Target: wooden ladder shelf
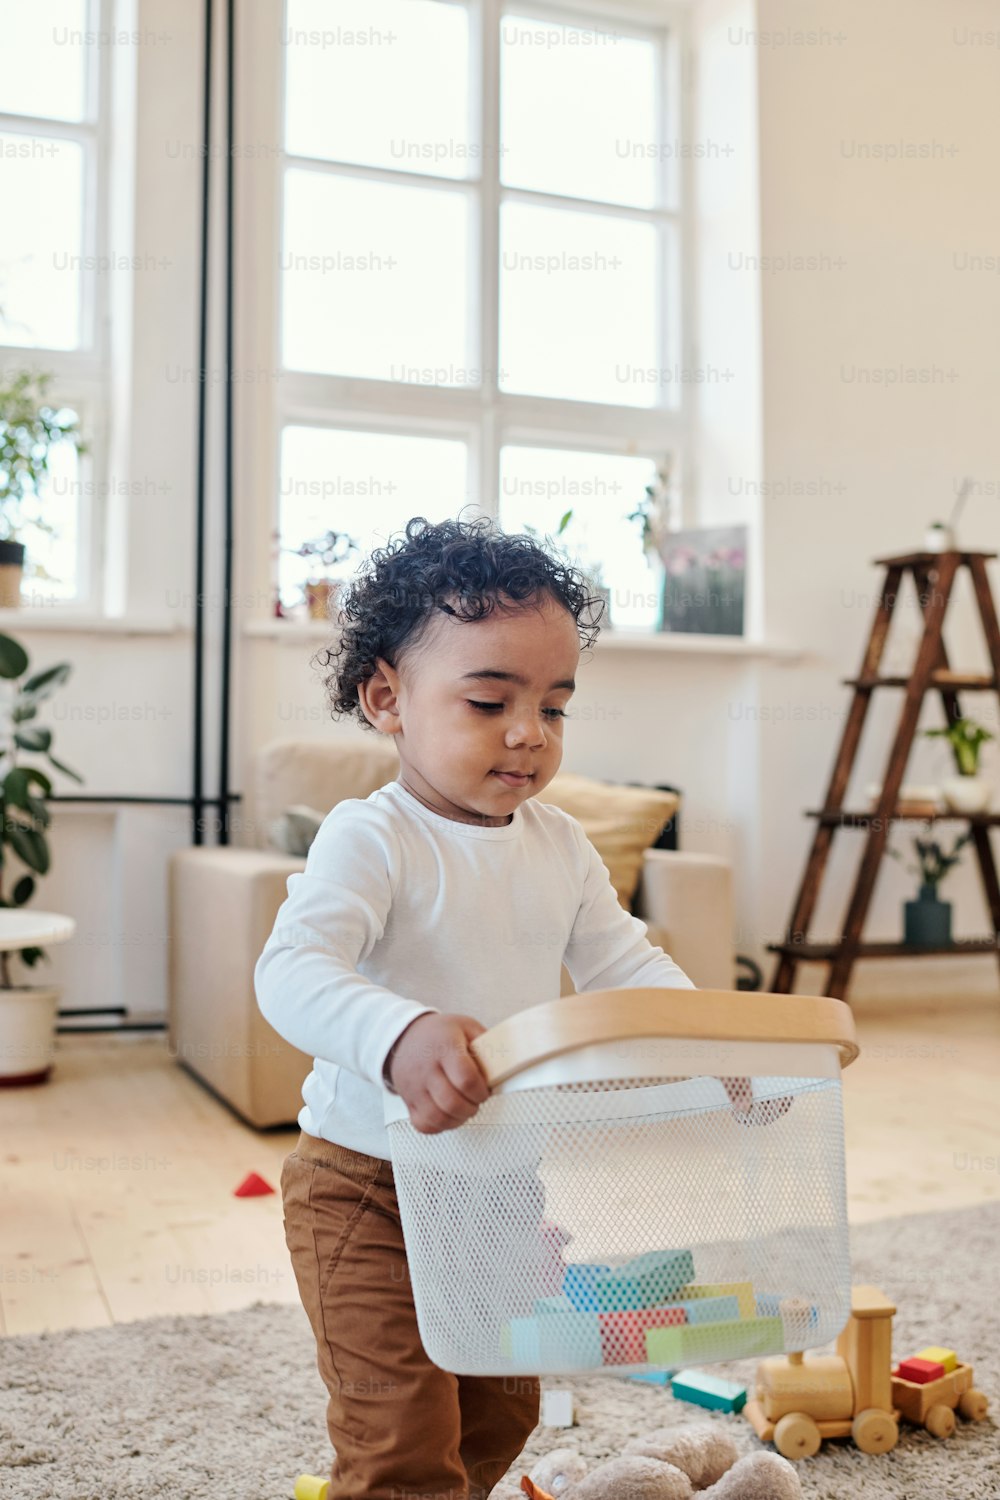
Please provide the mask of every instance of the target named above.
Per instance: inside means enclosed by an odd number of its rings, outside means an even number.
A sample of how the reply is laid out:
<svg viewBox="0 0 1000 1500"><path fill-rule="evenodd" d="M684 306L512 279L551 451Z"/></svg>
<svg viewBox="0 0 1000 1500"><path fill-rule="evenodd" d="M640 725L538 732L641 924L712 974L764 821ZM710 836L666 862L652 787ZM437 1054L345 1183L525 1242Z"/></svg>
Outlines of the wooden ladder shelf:
<svg viewBox="0 0 1000 1500"><path fill-rule="evenodd" d="M993 927L993 936L939 948L917 947L900 942L863 942L861 936L892 820L906 815L897 811L897 801L925 693L938 691L949 723L962 716L958 691L996 691L1000 696L1000 628L985 563L996 553L950 551L939 553L921 552L875 560L886 572L859 676L846 680L854 694L822 809L806 814L817 820L811 848L784 941L767 946L779 955L770 992L791 993L799 962L820 961L830 965L824 994L843 999L856 959L939 953L996 953L1000 959L1000 887L988 830L1000 824L1000 814L961 815L941 812L935 817L957 819L969 825ZM883 687L903 688L905 696L877 807L869 812L845 811L843 801L873 693ZM808 942L807 936L834 835L839 827L865 830L864 848L839 941L831 943ZM943 620L960 567L969 569L992 669L989 675L952 671L943 639ZM925 624L911 677L879 675L879 667L904 574L913 576Z"/></svg>

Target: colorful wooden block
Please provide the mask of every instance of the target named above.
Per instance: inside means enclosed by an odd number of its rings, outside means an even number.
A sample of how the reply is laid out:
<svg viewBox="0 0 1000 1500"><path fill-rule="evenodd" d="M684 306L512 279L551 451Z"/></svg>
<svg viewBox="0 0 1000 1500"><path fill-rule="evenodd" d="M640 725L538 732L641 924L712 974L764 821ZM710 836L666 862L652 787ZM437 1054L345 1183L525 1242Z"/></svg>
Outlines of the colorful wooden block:
<svg viewBox="0 0 1000 1500"><path fill-rule="evenodd" d="M636 1381L663 1386L669 1386L671 1379L671 1370L654 1370L646 1372L637 1372L626 1374L625 1378Z"/></svg>
<svg viewBox="0 0 1000 1500"><path fill-rule="evenodd" d="M957 1357L955 1351L939 1346L930 1346L919 1351L915 1358L943 1365L946 1373L954 1371L957 1367Z"/></svg>
<svg viewBox="0 0 1000 1500"><path fill-rule="evenodd" d="M568 1370L600 1366L602 1359L601 1339L597 1319L593 1313L550 1313L540 1317L515 1318L510 1321L511 1357L514 1363L530 1370L542 1371L561 1367Z"/></svg>
<svg viewBox="0 0 1000 1500"><path fill-rule="evenodd" d="M646 1332L647 1358L651 1364L682 1366L689 1360L714 1361L756 1356L775 1352L783 1348L783 1326L780 1318L742 1318L735 1320L652 1329Z"/></svg>
<svg viewBox="0 0 1000 1500"><path fill-rule="evenodd" d="M541 1392L540 1425L553 1427L569 1427L574 1425L574 1400L572 1391L564 1390L546 1389Z"/></svg>
<svg viewBox="0 0 1000 1500"><path fill-rule="evenodd" d="M788 1302L788 1298L781 1294L758 1294L755 1299L756 1311L756 1316L781 1316L781 1305ZM818 1310L815 1305L807 1304L809 1310L808 1321L809 1325L814 1325L818 1320Z"/></svg>
<svg viewBox="0 0 1000 1500"><path fill-rule="evenodd" d="M603 1362L612 1365L646 1363L645 1331L650 1328L679 1325L686 1321L684 1310L674 1305L656 1308L644 1308L618 1312L598 1313Z"/></svg>
<svg viewBox="0 0 1000 1500"><path fill-rule="evenodd" d="M724 1296L682 1301L676 1304L684 1309L688 1323L697 1323L736 1319L740 1317L739 1299L734 1296Z"/></svg>
<svg viewBox="0 0 1000 1500"><path fill-rule="evenodd" d="M651 1252L638 1256L609 1272L596 1276L594 1286L598 1309L604 1313L660 1306L675 1302L680 1289L694 1273L693 1257L689 1250L668 1250Z"/></svg>
<svg viewBox="0 0 1000 1500"><path fill-rule="evenodd" d="M708 1297L735 1296L738 1301L740 1318L752 1319L757 1315L752 1284L748 1281L741 1282L688 1284L682 1287L676 1299L677 1303Z"/></svg>
<svg viewBox="0 0 1000 1500"><path fill-rule="evenodd" d="M946 1373L945 1367L942 1363L919 1357L914 1357L901 1362L897 1370L893 1372L895 1376L916 1384L926 1384L944 1377Z"/></svg>
<svg viewBox="0 0 1000 1500"><path fill-rule="evenodd" d="M536 1299L534 1303L534 1312L538 1315L545 1315L560 1312L572 1312L574 1308L572 1303L568 1297L564 1295L549 1296Z"/></svg>
<svg viewBox="0 0 1000 1500"><path fill-rule="evenodd" d="M738 1383L721 1379L699 1370L685 1369L677 1373L671 1380L671 1391L676 1398L710 1409L736 1413L742 1410L747 1398L746 1388Z"/></svg>
<svg viewBox="0 0 1000 1500"><path fill-rule="evenodd" d="M604 1265L580 1263L566 1265L562 1286L563 1293L567 1296L577 1311L596 1311L598 1306L595 1288L595 1283L598 1276L610 1273L611 1267Z"/></svg>

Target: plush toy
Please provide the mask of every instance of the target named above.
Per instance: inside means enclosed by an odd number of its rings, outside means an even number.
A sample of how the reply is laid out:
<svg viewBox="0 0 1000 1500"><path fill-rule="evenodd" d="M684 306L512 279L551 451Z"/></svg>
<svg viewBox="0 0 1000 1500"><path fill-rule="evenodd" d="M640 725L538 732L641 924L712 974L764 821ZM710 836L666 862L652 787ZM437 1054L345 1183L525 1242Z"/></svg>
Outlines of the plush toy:
<svg viewBox="0 0 1000 1500"><path fill-rule="evenodd" d="M520 1483L529 1500L690 1500L697 1495L697 1500L802 1500L802 1490L795 1466L775 1453L760 1450L740 1459L730 1436L717 1425L706 1425L684 1429L661 1428L627 1443L621 1455L601 1464L588 1474L585 1461L571 1449L557 1449L544 1456Z"/></svg>

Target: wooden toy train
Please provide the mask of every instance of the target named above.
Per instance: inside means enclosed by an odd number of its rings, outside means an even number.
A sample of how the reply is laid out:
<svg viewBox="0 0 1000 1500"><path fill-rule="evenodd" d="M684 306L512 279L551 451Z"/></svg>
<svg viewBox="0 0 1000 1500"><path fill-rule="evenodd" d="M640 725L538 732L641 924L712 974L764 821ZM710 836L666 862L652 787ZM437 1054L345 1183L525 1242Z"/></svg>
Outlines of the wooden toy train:
<svg viewBox="0 0 1000 1500"><path fill-rule="evenodd" d="M850 1436L861 1451L873 1454L888 1452L897 1444L900 1418L923 1426L936 1437L946 1438L955 1430L955 1411L968 1420L983 1420L988 1410L987 1397L973 1385L973 1367L958 1360L952 1350L934 1347L892 1369L891 1350L894 1305L874 1286L854 1286L850 1319L836 1341L836 1354L805 1357L800 1353L764 1359L757 1368L755 1396L744 1406L744 1414L762 1440L773 1441L780 1454L793 1461L815 1455L824 1438Z"/></svg>

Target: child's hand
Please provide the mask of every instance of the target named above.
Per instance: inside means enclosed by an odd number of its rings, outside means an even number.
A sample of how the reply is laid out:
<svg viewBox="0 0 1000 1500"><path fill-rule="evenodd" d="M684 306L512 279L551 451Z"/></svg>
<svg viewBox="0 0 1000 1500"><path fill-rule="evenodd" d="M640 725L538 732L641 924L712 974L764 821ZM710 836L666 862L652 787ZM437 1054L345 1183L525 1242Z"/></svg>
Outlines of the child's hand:
<svg viewBox="0 0 1000 1500"><path fill-rule="evenodd" d="M747 1077L724 1077L720 1079L723 1083L737 1119L742 1123L750 1125L765 1125L771 1123L789 1110L793 1102L791 1097L786 1096L765 1100L754 1101L753 1095L752 1080Z"/></svg>
<svg viewBox="0 0 1000 1500"><path fill-rule="evenodd" d="M489 1096L489 1086L467 1044L487 1029L473 1018L465 1015L432 1013L418 1017L402 1034L394 1046L388 1070L390 1082L407 1106L411 1122L418 1132L432 1134L455 1128L470 1119Z"/></svg>

